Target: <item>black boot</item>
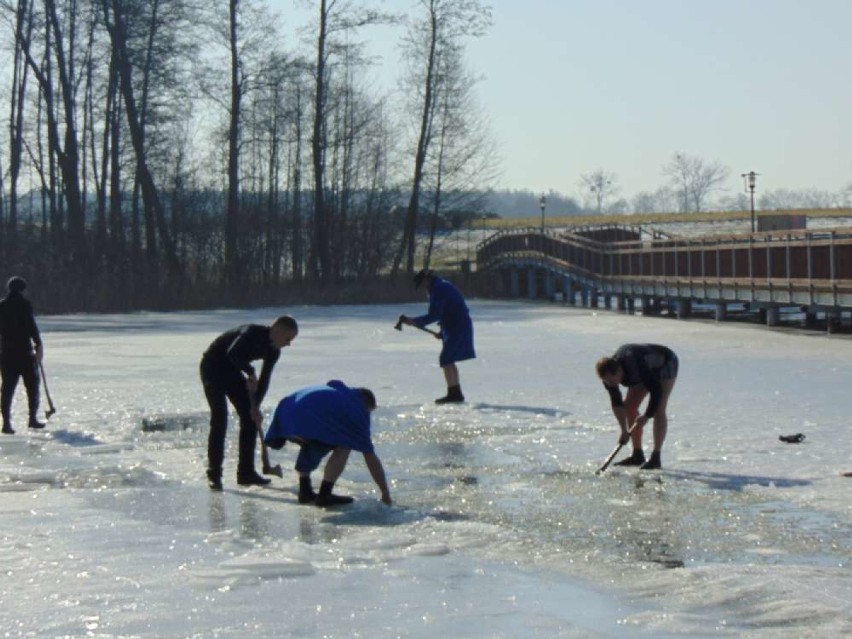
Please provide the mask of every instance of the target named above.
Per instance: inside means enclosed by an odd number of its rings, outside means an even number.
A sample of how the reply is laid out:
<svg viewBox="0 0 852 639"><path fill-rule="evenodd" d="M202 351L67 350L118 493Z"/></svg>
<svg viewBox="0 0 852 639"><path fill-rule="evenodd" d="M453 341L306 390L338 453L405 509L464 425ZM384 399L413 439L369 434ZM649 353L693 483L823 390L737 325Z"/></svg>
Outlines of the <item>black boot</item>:
<svg viewBox="0 0 852 639"><path fill-rule="evenodd" d="M352 503L354 501L353 497L336 495L332 493L333 483L323 480L320 489L315 501L316 506L332 506Z"/></svg>
<svg viewBox="0 0 852 639"><path fill-rule="evenodd" d="M37 417L33 416L30 417L28 427L31 429L42 429L47 425L43 422L39 421Z"/></svg>
<svg viewBox="0 0 852 639"><path fill-rule="evenodd" d="M435 404L460 403L464 402L464 397L461 391L460 385L456 385L448 387L448 391L446 396L439 398L435 400Z"/></svg>
<svg viewBox="0 0 852 639"><path fill-rule="evenodd" d="M313 503L317 500L317 495L313 490L310 476L299 476L299 484L298 503L303 504Z"/></svg>
<svg viewBox="0 0 852 639"><path fill-rule="evenodd" d="M14 430L11 426L10 422L6 420L3 420L2 431L3 434L15 434Z"/></svg>
<svg viewBox="0 0 852 639"><path fill-rule="evenodd" d="M271 480L260 475L253 469L251 470L242 472L238 471L237 476L237 482L239 485L248 486L253 485L264 486L270 484Z"/></svg>
<svg viewBox="0 0 852 639"><path fill-rule="evenodd" d="M208 481L208 485L211 490L218 491L222 491L223 489L221 478L221 471L214 471L208 468L207 473Z"/></svg>
<svg viewBox="0 0 852 639"><path fill-rule="evenodd" d="M614 464L616 466L640 466L646 462L645 457L642 449L634 449L631 455L619 461Z"/></svg>
<svg viewBox="0 0 852 639"><path fill-rule="evenodd" d="M656 470L662 468L661 464L661 460L660 451L653 451L648 461L643 464L639 469L646 470Z"/></svg>

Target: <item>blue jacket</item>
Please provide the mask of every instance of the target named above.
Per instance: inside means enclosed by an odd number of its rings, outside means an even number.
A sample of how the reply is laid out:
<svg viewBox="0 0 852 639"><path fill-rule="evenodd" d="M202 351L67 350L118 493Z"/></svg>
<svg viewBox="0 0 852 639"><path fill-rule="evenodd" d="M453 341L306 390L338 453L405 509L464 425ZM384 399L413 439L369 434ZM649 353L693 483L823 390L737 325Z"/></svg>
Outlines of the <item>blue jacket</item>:
<svg viewBox="0 0 852 639"><path fill-rule="evenodd" d="M429 306L427 314L412 318L416 325L421 328L436 321L440 323L443 330L451 330L465 327L469 317L469 311L464 298L460 292L452 283L437 276L433 276L429 292Z"/></svg>
<svg viewBox="0 0 852 639"><path fill-rule="evenodd" d="M289 438L298 438L302 440L320 442L329 446L346 448L364 453L374 453L370 429L370 413L359 391L348 387L341 381L333 380L324 385L306 387L286 397L278 404L271 424L265 436L265 442L274 449L280 449Z"/></svg>
<svg viewBox="0 0 852 639"><path fill-rule="evenodd" d="M476 358L473 336L473 324L464 297L453 284L437 276L432 277L429 293L429 308L427 314L412 318L416 325L422 327L436 321L440 322L443 345L439 358L439 365L443 367L461 361Z"/></svg>

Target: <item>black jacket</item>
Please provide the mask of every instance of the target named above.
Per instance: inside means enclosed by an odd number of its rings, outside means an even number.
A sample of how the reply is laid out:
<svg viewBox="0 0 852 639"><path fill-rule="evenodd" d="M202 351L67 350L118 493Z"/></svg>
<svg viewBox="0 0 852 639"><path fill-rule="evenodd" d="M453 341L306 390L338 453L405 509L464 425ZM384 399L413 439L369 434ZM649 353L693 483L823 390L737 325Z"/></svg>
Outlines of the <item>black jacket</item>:
<svg viewBox="0 0 852 639"><path fill-rule="evenodd" d="M41 340L40 333L35 320L31 303L20 293L10 293L0 301L0 355L5 359L23 357L30 357L33 353L33 345L41 347Z"/></svg>

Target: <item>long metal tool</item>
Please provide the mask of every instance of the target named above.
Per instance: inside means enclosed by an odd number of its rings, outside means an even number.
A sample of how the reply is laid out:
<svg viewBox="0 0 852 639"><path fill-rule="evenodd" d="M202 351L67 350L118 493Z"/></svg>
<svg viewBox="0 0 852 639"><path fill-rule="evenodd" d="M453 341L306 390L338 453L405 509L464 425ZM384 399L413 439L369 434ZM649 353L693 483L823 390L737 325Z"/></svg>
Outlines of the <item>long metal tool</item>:
<svg viewBox="0 0 852 639"><path fill-rule="evenodd" d="M443 338L442 337L441 332L415 325L412 325L416 328L420 330L430 334L439 339ZM403 320L404 315L400 315L398 320L393 329L400 331L402 330Z"/></svg>
<svg viewBox="0 0 852 639"><path fill-rule="evenodd" d="M55 414L56 410L51 398L43 365L39 359L38 363L41 374L42 381L44 385L46 399L47 399L49 408L45 411L46 419L49 420L52 415Z"/></svg>
<svg viewBox="0 0 852 639"><path fill-rule="evenodd" d="M601 466L596 472L596 475L600 474L606 470L611 463L615 457L623 447L629 440L629 437L633 430L633 426L630 426L627 432L627 437L625 443L619 443L615 448L605 460Z"/></svg>
<svg viewBox="0 0 852 639"><path fill-rule="evenodd" d="M269 459L268 449L265 443L265 437L262 425L262 415L261 420L257 421L256 426L261 446L262 472L266 475L274 475L279 477L283 477L283 471L281 465L279 464L272 466ZM255 405L254 398L252 395L252 404Z"/></svg>

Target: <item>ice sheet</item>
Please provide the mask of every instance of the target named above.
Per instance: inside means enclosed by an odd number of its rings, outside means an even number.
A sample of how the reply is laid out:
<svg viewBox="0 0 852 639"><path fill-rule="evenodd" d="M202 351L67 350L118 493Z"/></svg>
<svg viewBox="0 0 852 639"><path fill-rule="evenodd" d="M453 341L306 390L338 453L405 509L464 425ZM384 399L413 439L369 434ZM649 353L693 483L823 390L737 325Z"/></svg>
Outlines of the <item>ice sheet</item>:
<svg viewBox="0 0 852 639"><path fill-rule="evenodd" d="M479 358L459 365L467 404L437 408L431 401L444 393L436 340L420 331L392 329L399 313L416 314L421 305L289 308L191 313L40 317L46 348L45 366L57 411L45 433L24 428L25 397L21 389L14 405L18 435L0 437L0 622L8 636L83 637L478 637L843 636L852 633L852 575L849 571L852 480L839 475L852 467L845 422L852 406L852 342L848 338L698 321L635 317L552 305L471 301ZM361 457L353 456L338 489L358 498L352 507L328 511L296 503L293 448L270 452L286 473L269 488L239 488L234 482L236 433L230 432L223 494L210 493L204 480L207 410L196 374L200 353L219 332L246 321L269 321L285 310L298 318L302 332L277 365L264 411L294 388L335 378L374 389L380 405L374 420L375 443L392 483L394 507L381 506ZM667 343L679 354L682 369L670 405L670 426L660 474L618 470L596 476L594 471L616 443L615 422L592 366L598 357L629 341ZM802 444L783 444L777 436L799 432L807 436Z"/></svg>

